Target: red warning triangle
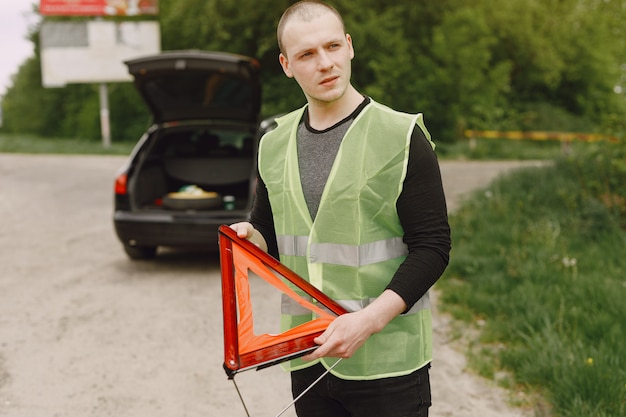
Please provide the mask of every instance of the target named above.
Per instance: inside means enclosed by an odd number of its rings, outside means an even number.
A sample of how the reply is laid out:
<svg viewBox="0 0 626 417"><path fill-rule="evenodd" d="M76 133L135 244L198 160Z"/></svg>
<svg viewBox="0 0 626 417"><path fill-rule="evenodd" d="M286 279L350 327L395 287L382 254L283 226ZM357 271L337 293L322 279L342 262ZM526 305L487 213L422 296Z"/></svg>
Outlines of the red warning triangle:
<svg viewBox="0 0 626 417"><path fill-rule="evenodd" d="M222 284L223 316L224 326L224 368L229 378L233 378L236 373L249 369L260 369L301 356L317 347L313 339L322 333L337 316L346 313L345 309L291 270L247 240L238 238L235 231L228 226L222 225L219 229L220 257ZM317 318L279 334L254 334L254 328L248 274L251 271L296 301L304 307L314 312ZM297 294L284 280L289 281L317 302L316 304Z"/></svg>

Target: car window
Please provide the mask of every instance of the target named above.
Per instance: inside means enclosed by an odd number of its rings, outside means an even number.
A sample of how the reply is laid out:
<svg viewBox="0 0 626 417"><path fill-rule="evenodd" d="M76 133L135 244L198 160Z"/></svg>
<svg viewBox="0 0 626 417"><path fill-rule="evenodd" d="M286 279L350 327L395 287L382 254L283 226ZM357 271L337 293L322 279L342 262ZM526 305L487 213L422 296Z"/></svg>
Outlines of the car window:
<svg viewBox="0 0 626 417"><path fill-rule="evenodd" d="M154 105L158 108L188 107L217 108L240 108L244 109L250 107L253 95L252 84L243 79L230 74L224 74L216 72L207 74L206 72L198 73L191 72L182 76L178 74L168 75L161 75L147 82L145 87Z"/></svg>
<svg viewBox="0 0 626 417"><path fill-rule="evenodd" d="M158 147L166 157L251 157L254 153L254 135L246 132L223 129L214 129L202 128L202 129L179 131L173 131L163 136Z"/></svg>

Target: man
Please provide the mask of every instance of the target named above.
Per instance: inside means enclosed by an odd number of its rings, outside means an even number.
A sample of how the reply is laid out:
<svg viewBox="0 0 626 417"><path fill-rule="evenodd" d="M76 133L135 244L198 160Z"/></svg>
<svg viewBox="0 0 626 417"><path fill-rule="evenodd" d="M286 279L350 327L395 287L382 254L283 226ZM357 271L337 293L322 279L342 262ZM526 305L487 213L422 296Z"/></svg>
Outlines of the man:
<svg viewBox="0 0 626 417"><path fill-rule="evenodd" d="M426 416L431 402L428 368L432 359L432 333L428 290L442 274L449 260L450 236L445 201L437 159L421 116L396 112L359 93L351 84L351 61L355 55L351 36L345 32L343 20L334 8L319 1L301 1L288 8L281 17L277 32L280 51L279 61L286 75L296 80L306 97L307 105L277 120L277 127L261 140L258 159L259 175L257 194L250 221L232 225L239 237L246 238L266 250L342 305L350 312L335 319L325 332L315 340L319 348L300 359L290 361L285 367L291 372L294 399L340 358L345 358L295 404L299 417L325 416ZM283 323L289 328L312 318L298 306L282 303Z"/></svg>

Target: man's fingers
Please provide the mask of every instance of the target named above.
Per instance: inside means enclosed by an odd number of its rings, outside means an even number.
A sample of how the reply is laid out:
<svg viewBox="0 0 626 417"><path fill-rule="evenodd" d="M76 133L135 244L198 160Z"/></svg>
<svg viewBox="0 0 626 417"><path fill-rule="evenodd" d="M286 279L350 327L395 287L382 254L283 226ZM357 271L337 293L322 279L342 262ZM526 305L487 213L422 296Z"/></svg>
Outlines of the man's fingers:
<svg viewBox="0 0 626 417"><path fill-rule="evenodd" d="M238 237L243 239L248 238L251 233L251 228L252 230L251 224L246 222L238 222L240 223L235 223L230 225L231 228L236 232Z"/></svg>

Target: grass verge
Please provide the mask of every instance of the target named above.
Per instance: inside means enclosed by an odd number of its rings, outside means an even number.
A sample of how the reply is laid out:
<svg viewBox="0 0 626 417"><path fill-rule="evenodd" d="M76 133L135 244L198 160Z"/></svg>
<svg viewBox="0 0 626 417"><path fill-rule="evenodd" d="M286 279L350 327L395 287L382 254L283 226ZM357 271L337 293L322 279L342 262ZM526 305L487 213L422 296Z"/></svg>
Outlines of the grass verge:
<svg viewBox="0 0 626 417"><path fill-rule="evenodd" d="M82 154L105 155L129 155L135 143L133 142L115 142L111 143L110 147L105 149L100 141L82 139L52 138L45 138L29 135L24 135L4 134L0 133L0 152L9 153L52 154Z"/></svg>
<svg viewBox="0 0 626 417"><path fill-rule="evenodd" d="M591 148L582 155L558 158L552 166L519 171L500 178L489 187L479 191L450 218L453 235L453 250L450 264L443 279L437 284L442 293L443 308L458 318L479 328L479 338L471 354L470 365L485 377L495 378L504 370L512 376L502 384L540 393L550 404L553 415L573 417L602 417L626 415L626 357L625 353L626 279L626 147L622 145L604 145Z"/></svg>
<svg viewBox="0 0 626 417"><path fill-rule="evenodd" d="M582 142L575 142L565 146L558 141L508 140L504 139L500 140L487 139L477 140L474 146L470 146L470 142L464 138L453 143L437 142L437 155L441 159L494 160L541 160L552 159L568 153L575 153L582 152L589 148L590 144ZM67 154L76 154L129 155L136 142L132 141L113 141L110 147L105 149L101 141L90 139L45 138L29 135L0 133L0 152L9 153Z"/></svg>

